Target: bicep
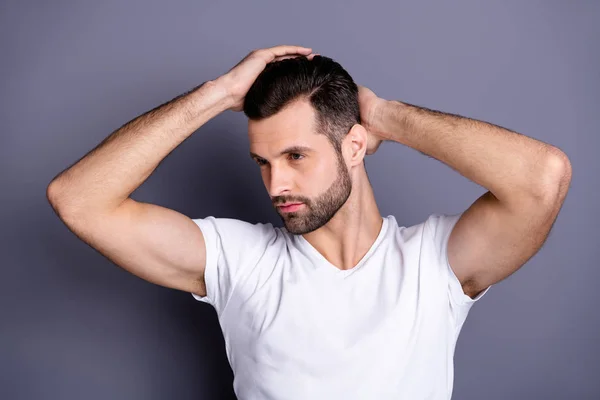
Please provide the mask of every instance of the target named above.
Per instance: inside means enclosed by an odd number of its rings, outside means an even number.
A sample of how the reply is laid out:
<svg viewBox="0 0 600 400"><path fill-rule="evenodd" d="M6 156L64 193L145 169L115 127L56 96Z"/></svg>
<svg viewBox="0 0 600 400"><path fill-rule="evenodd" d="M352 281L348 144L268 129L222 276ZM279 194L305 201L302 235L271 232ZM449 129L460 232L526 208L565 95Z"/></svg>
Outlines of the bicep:
<svg viewBox="0 0 600 400"><path fill-rule="evenodd" d="M116 264L134 275L152 283L167 287L194 293L204 296L206 291L204 283L204 270L206 262L206 252L203 234L197 225L188 217L176 211L153 204L138 202L129 198L118 209L105 215L90 217L83 217L82 221L74 223L70 227L80 238Z"/></svg>
<svg viewBox="0 0 600 400"><path fill-rule="evenodd" d="M467 294L472 296L489 286L506 278L523 266L541 247L551 227L553 219L549 217L548 210L532 202L517 209L507 207L488 191L474 202L462 215L454 227L448 240L448 262Z"/></svg>

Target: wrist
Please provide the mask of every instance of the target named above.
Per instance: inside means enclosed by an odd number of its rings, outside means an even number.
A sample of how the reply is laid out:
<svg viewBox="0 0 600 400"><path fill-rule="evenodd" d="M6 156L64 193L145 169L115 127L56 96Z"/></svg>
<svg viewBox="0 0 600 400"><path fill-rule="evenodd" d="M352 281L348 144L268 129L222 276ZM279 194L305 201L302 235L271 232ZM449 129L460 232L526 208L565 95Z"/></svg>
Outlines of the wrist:
<svg viewBox="0 0 600 400"><path fill-rule="evenodd" d="M218 79L212 80L208 80L193 91L193 94L198 104L204 104L209 103L220 112L224 111L230 108L232 104L230 93L225 83Z"/></svg>
<svg viewBox="0 0 600 400"><path fill-rule="evenodd" d="M232 92L232 82L228 74L224 74L215 79L210 82L223 96L228 108L234 105L235 101L234 103Z"/></svg>
<svg viewBox="0 0 600 400"><path fill-rule="evenodd" d="M404 103L396 100L382 100L377 108L376 119L376 126L375 130L379 136L380 136L385 140L396 141L400 141L403 130L404 115L406 111L406 107Z"/></svg>

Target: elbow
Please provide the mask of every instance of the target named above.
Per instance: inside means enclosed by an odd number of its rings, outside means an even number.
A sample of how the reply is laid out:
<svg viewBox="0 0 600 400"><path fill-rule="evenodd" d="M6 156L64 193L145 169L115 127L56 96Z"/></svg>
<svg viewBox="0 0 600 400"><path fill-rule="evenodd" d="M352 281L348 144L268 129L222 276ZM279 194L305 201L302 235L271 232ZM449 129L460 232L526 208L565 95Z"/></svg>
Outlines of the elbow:
<svg viewBox="0 0 600 400"><path fill-rule="evenodd" d="M61 220L66 223L68 221L72 220L77 213L72 201L69 200L68 188L64 184L54 179L46 188L46 197L50 205Z"/></svg>
<svg viewBox="0 0 600 400"><path fill-rule="evenodd" d="M60 183L54 179L46 188L46 197L49 203L53 209L60 218L64 220L65 211L66 207L65 204L65 200L64 189L62 189Z"/></svg>
<svg viewBox="0 0 600 400"><path fill-rule="evenodd" d="M46 189L46 197L51 206L56 210L58 207L58 205L61 200L61 191L59 187L58 181L52 180Z"/></svg>
<svg viewBox="0 0 600 400"><path fill-rule="evenodd" d="M555 147L551 147L544 165L543 179L540 180L542 184L538 193L538 199L544 203L551 207L560 207L564 201L570 186L572 175L572 168L571 163L567 155L561 150Z"/></svg>

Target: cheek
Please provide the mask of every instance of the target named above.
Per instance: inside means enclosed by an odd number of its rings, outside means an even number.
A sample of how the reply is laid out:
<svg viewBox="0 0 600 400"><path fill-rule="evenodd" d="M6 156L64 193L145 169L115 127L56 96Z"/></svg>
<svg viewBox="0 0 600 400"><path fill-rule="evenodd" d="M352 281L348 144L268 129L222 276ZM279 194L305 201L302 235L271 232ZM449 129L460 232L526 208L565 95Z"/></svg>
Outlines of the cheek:
<svg viewBox="0 0 600 400"><path fill-rule="evenodd" d="M307 191L310 191L312 195L320 194L325 190L329 188L337 173L337 164L335 163L320 162L313 165L302 172L302 180L306 186Z"/></svg>

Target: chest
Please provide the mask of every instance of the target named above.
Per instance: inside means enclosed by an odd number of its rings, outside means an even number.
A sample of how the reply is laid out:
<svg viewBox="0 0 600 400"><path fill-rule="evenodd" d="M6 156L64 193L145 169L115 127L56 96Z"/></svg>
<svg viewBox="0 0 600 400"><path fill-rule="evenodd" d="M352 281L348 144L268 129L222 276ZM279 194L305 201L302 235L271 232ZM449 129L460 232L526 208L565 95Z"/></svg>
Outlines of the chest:
<svg viewBox="0 0 600 400"><path fill-rule="evenodd" d="M383 255L364 264L360 269L342 279L310 264L314 261L301 257L282 260L266 273L247 278L239 284L236 295L231 298L223 328L229 355L233 366L238 361L246 362L265 373L286 370L320 376L348 368L360 359L362 364L380 365L384 371L398 371L404 365L409 365L411 357L426 357L438 351L443 354L449 322L447 296L441 281L420 271L418 264L404 262L401 258Z"/></svg>

